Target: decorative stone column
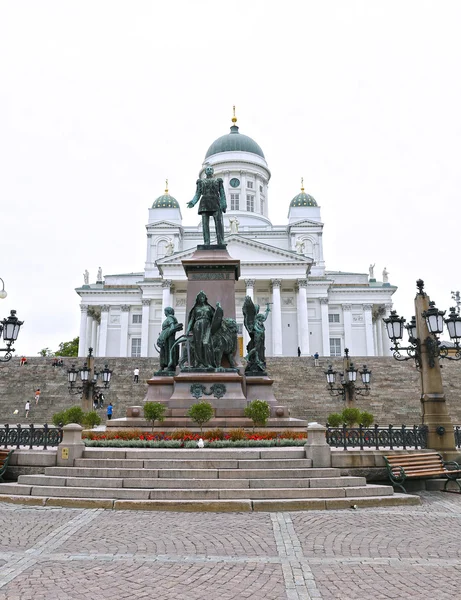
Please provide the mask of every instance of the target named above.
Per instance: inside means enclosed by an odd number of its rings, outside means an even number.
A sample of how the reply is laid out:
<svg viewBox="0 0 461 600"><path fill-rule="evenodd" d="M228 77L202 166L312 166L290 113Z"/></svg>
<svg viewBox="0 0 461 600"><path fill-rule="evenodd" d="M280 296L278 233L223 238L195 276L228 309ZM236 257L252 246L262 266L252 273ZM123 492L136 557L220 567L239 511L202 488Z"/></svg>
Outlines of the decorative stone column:
<svg viewBox="0 0 461 600"><path fill-rule="evenodd" d="M146 263L149 265L152 261L152 255L151 257L152 252L152 248L151 244L152 234L148 233L147 236L147 244L146 259Z"/></svg>
<svg viewBox="0 0 461 600"><path fill-rule="evenodd" d="M57 466L74 466L74 460L82 457L84 452L85 446L82 440L82 432L83 428L80 425L73 423L63 426L63 438L57 449Z"/></svg>
<svg viewBox="0 0 461 600"><path fill-rule="evenodd" d="M349 349L352 354L353 350L351 347L352 345L352 308L351 304L343 304L342 307L343 312L344 332L344 347Z"/></svg>
<svg viewBox="0 0 461 600"><path fill-rule="evenodd" d="M91 339L90 346L94 349L96 348L97 330L98 323L96 319L93 317L92 323L91 334Z"/></svg>
<svg viewBox="0 0 461 600"><path fill-rule="evenodd" d="M311 459L313 468L331 468L331 449L326 440L326 428L317 422L308 423L307 432L307 441L304 447L305 449L306 457Z"/></svg>
<svg viewBox="0 0 461 600"><path fill-rule="evenodd" d="M392 356L392 352L390 349L391 344L390 344L389 340L383 319L380 319L380 325L382 342L383 356ZM388 318L392 309L392 304L387 304L384 306L385 312L383 318Z"/></svg>
<svg viewBox="0 0 461 600"><path fill-rule="evenodd" d="M281 287L282 279L271 279L272 291L272 299L273 303L272 308L272 329L273 351L273 356L282 356L283 352L282 335L282 326L281 303Z"/></svg>
<svg viewBox="0 0 461 600"><path fill-rule="evenodd" d="M367 356L374 356L375 354L374 348L373 331L372 308L373 308L371 304L363 304L364 318L365 328L366 344L366 348Z"/></svg>
<svg viewBox="0 0 461 600"><path fill-rule="evenodd" d="M328 308L328 298L320 298L321 312L321 320L322 342L323 351L322 354L324 356L330 356L330 340L329 331Z"/></svg>
<svg viewBox="0 0 461 600"><path fill-rule="evenodd" d="M121 305L121 321L120 340L120 344L119 357L127 357L128 336L129 318L130 309L130 305Z"/></svg>
<svg viewBox="0 0 461 600"><path fill-rule="evenodd" d="M254 295L255 279L245 279L246 292L246 296L249 296L254 302ZM243 353L244 357L246 354L246 349L250 339L248 332L246 330L245 326L243 326L243 345L244 343Z"/></svg>
<svg viewBox="0 0 461 600"><path fill-rule="evenodd" d="M307 279L298 279L298 302L299 320L298 343L301 350L301 354L305 356L310 354L309 341L309 328L307 308Z"/></svg>
<svg viewBox="0 0 461 600"><path fill-rule="evenodd" d="M101 305L101 314L100 333L99 338L98 357L105 357L106 355L107 339L108 321L110 306L108 305Z"/></svg>
<svg viewBox="0 0 461 600"><path fill-rule="evenodd" d="M148 357L149 339L149 327L150 311L150 307L151 299L142 299L142 320L141 343L141 357Z"/></svg>
<svg viewBox="0 0 461 600"><path fill-rule="evenodd" d="M79 341L78 356L82 357L86 356L87 348L85 348L86 344L87 330L88 306L89 305L83 304L80 305L81 312L81 316L79 337Z"/></svg>
<svg viewBox="0 0 461 600"><path fill-rule="evenodd" d="M163 280L162 283L162 320L163 318L165 308L171 306L171 293L172 281L170 280Z"/></svg>

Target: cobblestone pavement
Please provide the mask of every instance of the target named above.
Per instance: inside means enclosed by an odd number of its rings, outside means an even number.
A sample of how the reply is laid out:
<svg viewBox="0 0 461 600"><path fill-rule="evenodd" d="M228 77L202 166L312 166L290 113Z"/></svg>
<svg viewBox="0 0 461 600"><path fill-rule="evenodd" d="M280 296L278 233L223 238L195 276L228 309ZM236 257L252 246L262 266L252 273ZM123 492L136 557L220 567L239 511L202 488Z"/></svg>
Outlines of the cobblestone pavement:
<svg viewBox="0 0 461 600"><path fill-rule="evenodd" d="M235 599L270 600L342 600L421 599L440 600L461 598L461 495L422 492L422 506L414 507L282 513L176 513L91 510L24 506L0 503L0 600L88 600L153 598L157 600L231 600Z"/></svg>

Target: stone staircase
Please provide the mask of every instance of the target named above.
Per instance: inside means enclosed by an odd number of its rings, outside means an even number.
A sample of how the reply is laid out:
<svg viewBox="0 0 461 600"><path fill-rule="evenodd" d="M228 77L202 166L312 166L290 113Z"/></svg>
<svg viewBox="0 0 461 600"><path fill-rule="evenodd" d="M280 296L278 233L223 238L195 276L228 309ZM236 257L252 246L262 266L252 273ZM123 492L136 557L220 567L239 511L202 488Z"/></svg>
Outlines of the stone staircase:
<svg viewBox="0 0 461 600"><path fill-rule="evenodd" d="M73 467L54 466L45 468L44 474L19 476L18 482L0 484L0 494L3 500L54 506L97 507L110 509L230 511L259 511L327 509L408 504L419 504L419 497L393 493L393 487L385 485L367 485L364 477L342 476L338 468L312 468L312 461L305 458L304 448L236 449L111 449L86 448L82 459L75 459Z"/></svg>
<svg viewBox="0 0 461 600"><path fill-rule="evenodd" d="M80 365L85 361L81 358L64 358L65 368L52 367L52 358L33 357L28 359L29 365L19 367L19 358L14 358L8 363L0 363L0 423L26 423L24 416L24 405L27 398L32 402L29 421L37 424L51 421L54 413L79 403L79 396L69 396L67 388L67 369L73 363ZM320 367L315 367L310 357L267 358L267 371L274 380L274 390L277 400L290 408L292 417L325 422L329 413L342 410L343 405L339 397L331 397L326 389L324 372L331 362L336 370L341 370L343 360L320 357ZM393 425L420 423L420 375L411 362L398 362L390 357L354 357L354 363L361 367L365 362L372 371L372 390L370 396L359 398L360 409L371 411L380 425ZM114 372L110 389L106 395L106 404L111 401L114 406L114 418L124 417L127 406L142 405L147 388L145 382L158 368L158 360L151 358L95 358L98 371L106 362ZM461 370L456 362L445 361L443 368L444 385L449 413L455 424L461 424ZM42 395L38 408L33 402L34 389L41 387ZM134 385L132 373L137 365L140 369L140 383ZM20 411L16 417L13 413L15 409Z"/></svg>

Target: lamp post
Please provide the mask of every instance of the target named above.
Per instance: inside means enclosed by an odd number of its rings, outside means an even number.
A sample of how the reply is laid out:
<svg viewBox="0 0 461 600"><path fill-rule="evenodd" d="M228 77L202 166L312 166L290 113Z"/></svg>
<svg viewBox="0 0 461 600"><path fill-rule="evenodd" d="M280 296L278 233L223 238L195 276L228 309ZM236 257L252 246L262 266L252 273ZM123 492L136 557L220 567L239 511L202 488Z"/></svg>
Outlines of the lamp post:
<svg viewBox="0 0 461 600"><path fill-rule="evenodd" d="M97 372L94 366L93 348L89 348L87 360L80 369L76 369L73 363L68 371L68 389L70 394L82 394L82 409L87 412L92 409L92 403L94 395L102 390L110 388L110 382L112 373L107 364L102 371ZM101 375L102 385L98 385L98 379ZM79 374L80 376L80 385L77 385L77 380Z"/></svg>
<svg viewBox="0 0 461 600"><path fill-rule="evenodd" d="M393 344L392 350L394 358L399 361L403 361L413 359L421 376L421 398L422 424L428 427L428 448L436 449L443 453L445 459L450 460L457 454L452 423L448 414L444 392L439 359L444 358L451 360L461 360L461 318L457 313L456 308L452 308L449 316L444 319L445 311L439 311L424 290L424 283L421 279L416 282L418 290L415 300L415 315L408 324L404 325L405 319L397 315L396 311L392 311L389 317L383 320L386 326L388 335ZM445 321L451 340L454 341L455 355L449 355L449 349L441 345L437 335L442 334ZM404 328L408 333L410 346L400 346ZM403 350L408 356L402 355Z"/></svg>
<svg viewBox="0 0 461 600"><path fill-rule="evenodd" d="M333 396L341 396L344 401L347 408L356 408L356 396L361 395L366 396L370 394L371 371L367 369L367 365L363 365L363 370L359 371L350 360L349 355L349 351L346 347L344 351L345 355L343 361L343 372L339 373L340 382L340 386L335 388L337 372L333 370L331 363L325 373L329 392ZM362 383L364 387L359 387L356 385L357 379L357 372L359 372L361 377Z"/></svg>

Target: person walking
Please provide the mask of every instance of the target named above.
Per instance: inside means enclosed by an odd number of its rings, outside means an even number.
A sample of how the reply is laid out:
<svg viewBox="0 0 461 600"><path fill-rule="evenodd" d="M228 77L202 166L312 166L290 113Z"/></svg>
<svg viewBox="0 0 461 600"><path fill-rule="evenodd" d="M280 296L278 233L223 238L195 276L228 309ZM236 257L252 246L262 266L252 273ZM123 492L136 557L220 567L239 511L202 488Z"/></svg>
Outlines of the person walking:
<svg viewBox="0 0 461 600"><path fill-rule="evenodd" d="M25 417L28 418L30 409L30 402L27 400L25 404Z"/></svg>
<svg viewBox="0 0 461 600"><path fill-rule="evenodd" d="M37 388L36 392L35 390L35 404L38 405L40 397L41 391L40 393L40 388Z"/></svg>
<svg viewBox="0 0 461 600"><path fill-rule="evenodd" d="M108 420L111 420L113 412L113 408L112 403L109 403L108 407L107 408L107 416Z"/></svg>
<svg viewBox="0 0 461 600"><path fill-rule="evenodd" d="M134 383L138 383L139 381L139 368L136 367L133 372L133 381Z"/></svg>
<svg viewBox="0 0 461 600"><path fill-rule="evenodd" d="M301 357L301 350L299 346L298 345L297 351L298 357Z"/></svg>
<svg viewBox="0 0 461 600"><path fill-rule="evenodd" d="M314 366L318 367L319 365L319 355L317 351L314 355Z"/></svg>

